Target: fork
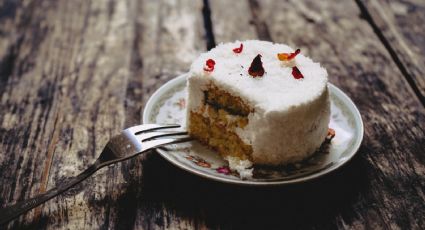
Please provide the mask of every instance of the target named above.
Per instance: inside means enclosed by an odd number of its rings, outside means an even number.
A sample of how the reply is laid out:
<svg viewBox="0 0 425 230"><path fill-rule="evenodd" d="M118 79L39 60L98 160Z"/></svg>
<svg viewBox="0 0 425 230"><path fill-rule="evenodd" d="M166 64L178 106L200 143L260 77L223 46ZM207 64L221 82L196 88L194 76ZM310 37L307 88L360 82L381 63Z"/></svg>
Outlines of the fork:
<svg viewBox="0 0 425 230"><path fill-rule="evenodd" d="M20 202L0 210L0 224L4 224L24 213L53 198L64 192L73 186L79 183L103 167L132 158L138 155L154 148L170 144L185 142L192 139L183 131L165 131L163 129L177 128L181 125L169 125L145 124L143 125L134 126L124 130L118 135L112 137L105 147L96 161L84 171L78 175L68 179L57 186L45 192L34 197ZM172 138L172 136L182 136L177 138ZM162 132L157 130L163 130Z"/></svg>

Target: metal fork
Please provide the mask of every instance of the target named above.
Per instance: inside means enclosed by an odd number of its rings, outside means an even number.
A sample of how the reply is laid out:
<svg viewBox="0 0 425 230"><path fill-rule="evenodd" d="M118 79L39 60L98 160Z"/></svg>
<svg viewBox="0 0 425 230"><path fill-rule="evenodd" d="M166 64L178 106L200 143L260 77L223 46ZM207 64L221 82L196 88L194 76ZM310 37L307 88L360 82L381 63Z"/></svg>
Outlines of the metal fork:
<svg viewBox="0 0 425 230"><path fill-rule="evenodd" d="M119 135L112 137L105 147L96 161L84 171L77 175L60 184L56 187L34 197L20 202L0 210L0 224L4 224L24 213L55 197L82 181L103 167L132 158L142 153L154 148L170 144L188 141L191 139L185 131L163 132L157 131L172 128L177 128L181 125L169 125L143 124L145 125L134 126L123 130ZM181 136L177 138L171 138L171 136Z"/></svg>

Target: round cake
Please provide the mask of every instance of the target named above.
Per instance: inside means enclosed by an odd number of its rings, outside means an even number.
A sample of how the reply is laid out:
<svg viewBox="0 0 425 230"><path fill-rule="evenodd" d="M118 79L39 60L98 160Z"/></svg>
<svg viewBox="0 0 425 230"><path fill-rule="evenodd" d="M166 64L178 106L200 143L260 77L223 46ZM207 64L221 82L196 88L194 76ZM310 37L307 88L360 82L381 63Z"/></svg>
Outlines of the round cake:
<svg viewBox="0 0 425 230"><path fill-rule="evenodd" d="M188 91L187 100L187 129L190 134L204 144L216 150L231 163L238 159L245 168L250 166L247 162L268 165L280 165L302 161L313 154L321 145L327 136L330 117L330 105L327 84L327 72L319 64L304 56L299 49L295 50L286 45L263 41L252 40L221 44L209 51L200 55L192 64L188 75L187 84Z"/></svg>

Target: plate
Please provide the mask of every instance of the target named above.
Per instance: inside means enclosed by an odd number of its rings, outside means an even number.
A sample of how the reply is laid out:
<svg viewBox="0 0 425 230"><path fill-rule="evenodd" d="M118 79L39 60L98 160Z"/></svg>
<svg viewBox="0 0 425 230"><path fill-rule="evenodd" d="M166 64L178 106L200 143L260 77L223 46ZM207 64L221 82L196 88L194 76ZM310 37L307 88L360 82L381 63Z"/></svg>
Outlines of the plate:
<svg viewBox="0 0 425 230"><path fill-rule="evenodd" d="M328 85L330 93L331 105L331 118L329 127L336 131L336 135L331 141L324 145L311 157L300 163L277 167L254 166L253 177L246 179L241 179L239 175L229 170L227 162L222 159L217 153L203 146L199 142L195 141L173 145L157 149L158 153L167 160L178 167L189 172L203 177L221 182L244 185L279 185L303 182L322 176L335 170L348 162L356 153L360 146L363 136L363 124L360 113L354 104L348 96L335 86L329 83ZM186 73L172 80L166 83L155 92L148 101L144 109L143 116L143 123L155 123L162 124L176 123L181 124L184 128L185 120Z"/></svg>

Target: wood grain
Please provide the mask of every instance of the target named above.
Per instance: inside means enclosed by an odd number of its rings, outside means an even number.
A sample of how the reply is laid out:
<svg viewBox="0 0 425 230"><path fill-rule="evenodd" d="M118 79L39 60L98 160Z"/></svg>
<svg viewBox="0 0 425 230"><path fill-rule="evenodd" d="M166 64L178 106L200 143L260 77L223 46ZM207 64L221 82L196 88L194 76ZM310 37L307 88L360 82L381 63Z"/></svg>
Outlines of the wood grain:
<svg viewBox="0 0 425 230"><path fill-rule="evenodd" d="M139 79L141 87L136 89L140 91L140 97L134 98L143 107L151 94L167 81L187 71L193 59L197 57L201 52L206 50L207 44L206 34L204 29L202 9L203 5L201 1L183 0L185 1L139 1L134 8L134 17L135 37L132 50L134 79ZM185 229L192 229L198 225L193 215L183 216L169 207L170 195L174 192L174 188L167 189L165 195L157 186L166 186L170 183L175 183L179 181L178 174L169 172L178 170L158 156L153 153L144 158L135 160L122 168L121 172L126 183L121 196L112 203L119 214L116 219L110 221L113 229L153 229L162 228ZM163 177L170 174L174 177L163 179ZM105 200L101 202L111 202Z"/></svg>
<svg viewBox="0 0 425 230"><path fill-rule="evenodd" d="M215 40L219 43L224 42L228 42L236 40L240 40L241 41L245 40L258 39L255 26L250 14L251 9L247 1L234 1L230 4L225 0L215 0L210 2L210 6L212 10L211 20L213 21L214 29L214 34Z"/></svg>
<svg viewBox="0 0 425 230"><path fill-rule="evenodd" d="M2 115L2 127L9 142L2 141L2 154L11 158L2 161L3 172L18 173L13 177L20 177L15 186L9 187L7 177L2 183L6 199L2 200L2 205L27 198L52 187L67 177L75 175L93 161L110 136L122 129L124 118L123 101L129 66L130 22L125 16L126 3L74 1L53 2L49 1L30 1L27 5L17 6L14 21L23 23L16 25L18 40L8 47L18 47L19 51L10 63L4 63L10 69L10 76L6 73L2 78L8 78L5 89L2 93L2 105L17 109L4 109ZM62 196L48 203L41 209L37 209L9 225L12 229L28 226L39 227L67 225L71 227L82 228L86 225L99 226L105 216L87 215L88 219L84 220L86 212L80 210L88 210L87 203L83 197L105 197L104 186L107 176L103 174L98 174L86 184L101 185L69 197ZM117 169L113 169L107 170L110 175ZM26 145L20 145L21 140L29 143ZM15 161L18 156L23 162ZM47 220L46 216L54 217ZM22 136L21 132L29 134ZM17 162L16 166L10 162Z"/></svg>
<svg viewBox="0 0 425 230"><path fill-rule="evenodd" d="M188 70L193 59L216 43L248 39L272 40L301 48L302 53L322 63L328 70L331 82L342 88L360 108L365 124L365 139L358 155L346 166L330 175L308 183L282 187L260 188L240 187L212 182L184 172L152 153L102 170L78 186L9 224L8 229L194 229L219 228L266 229L281 228L336 229L419 229L425 225L425 159L422 154L425 144L425 111L411 86L422 87L419 79L410 82L382 41L355 1L265 1L248 0L244 1L136 0L66 1L30 0L26 1L0 0L0 208L53 187L66 177L75 175L94 160L111 135L124 128L142 122L141 110L151 94L166 81ZM410 41L418 51L424 49L416 40ZM422 70L419 66L410 76L417 76ZM400 63L408 67L410 59L403 59ZM398 43L389 42L390 47L396 47ZM404 25L390 20L385 23ZM403 31L403 40L410 36Z"/></svg>
<svg viewBox="0 0 425 230"><path fill-rule="evenodd" d="M412 87L424 106L425 106L425 59L424 55L425 45L425 31L424 27L425 17L425 3L422 1L410 0L412 1L396 1L374 0L357 0L358 5L361 7L366 20L370 21L375 32L385 46L395 62Z"/></svg>
<svg viewBox="0 0 425 230"><path fill-rule="evenodd" d="M264 216L264 222L272 222L283 228L335 228L397 228L420 229L425 223L425 211L423 191L425 183L424 159L421 150L425 145L425 110L389 54L368 23L360 18L360 12L355 3L348 1L289 1L284 4L273 0L268 1L249 1L253 14L254 20L259 20L256 26L267 26L268 30L256 29L257 37L267 37L266 31L270 31L270 39L277 42L287 43L294 47L300 47L303 53L322 63L328 70L331 82L342 88L360 108L365 124L365 139L357 158L347 167L317 183L279 191L282 198L276 201L266 200L282 204L276 209L263 210L264 205L251 205L251 209L243 213L248 221L249 226L258 224L258 215L275 216L279 221ZM226 30L225 26L216 26L223 24L223 20L230 24L239 22L238 31L246 37L252 37L249 24L241 25L239 16L244 15L246 5L238 9L233 7L232 13L213 18L216 34ZM229 35L217 38L217 42L237 40L238 36ZM223 11L227 6L223 4L212 4L212 11ZM255 204L261 201L265 198L253 198ZM308 188L316 192L304 191Z"/></svg>
<svg viewBox="0 0 425 230"><path fill-rule="evenodd" d="M30 1L26 6L12 1L5 1L1 3L14 12L1 19L8 28L3 27L0 42L2 46L1 61L1 100L2 112L0 116L1 126L1 171L11 173L1 178L2 206L27 198L54 186L62 180L83 170L92 162L111 136L127 126L141 123L141 109L151 93L166 81L187 70L191 61L204 49L201 3L191 4L187 1L59 1L54 3L49 1ZM142 159L140 158L101 170L92 177L63 195L48 202L42 207L9 224L9 228L62 228L85 229L123 228L137 226L149 226L150 221L140 220L154 212L148 199L145 209L138 208L141 193ZM182 228L188 224L181 222ZM145 212L149 214L140 216Z"/></svg>

